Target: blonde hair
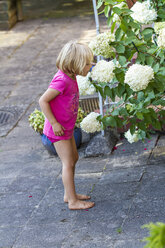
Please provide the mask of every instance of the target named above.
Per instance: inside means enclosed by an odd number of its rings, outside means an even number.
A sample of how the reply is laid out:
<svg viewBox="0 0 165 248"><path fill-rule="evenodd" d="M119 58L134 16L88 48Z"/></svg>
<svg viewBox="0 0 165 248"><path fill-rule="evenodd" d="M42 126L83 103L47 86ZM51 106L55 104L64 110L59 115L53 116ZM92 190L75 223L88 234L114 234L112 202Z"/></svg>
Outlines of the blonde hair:
<svg viewBox="0 0 165 248"><path fill-rule="evenodd" d="M65 45L64 46L60 52L57 58L56 63L57 68L61 70L65 73L67 73L71 75L82 75L83 73L83 69L85 68L86 64L90 64L92 62L93 58L93 54L91 50L88 46L88 45L74 41L70 41Z"/></svg>

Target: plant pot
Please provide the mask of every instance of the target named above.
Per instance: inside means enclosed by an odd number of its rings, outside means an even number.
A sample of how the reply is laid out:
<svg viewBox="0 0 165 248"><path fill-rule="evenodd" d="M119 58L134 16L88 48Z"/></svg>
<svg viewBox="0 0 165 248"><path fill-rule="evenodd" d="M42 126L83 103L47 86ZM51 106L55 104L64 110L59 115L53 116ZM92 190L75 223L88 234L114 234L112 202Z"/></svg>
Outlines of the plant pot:
<svg viewBox="0 0 165 248"><path fill-rule="evenodd" d="M74 136L76 144L76 147L79 148L82 142L82 133L81 128L75 128L74 131Z"/></svg>
<svg viewBox="0 0 165 248"><path fill-rule="evenodd" d="M53 144L43 133L41 136L41 139L42 143L49 153L51 155L57 155L57 153ZM76 144L76 147L79 148L82 142L82 133L81 128L75 128L74 131L74 136Z"/></svg>

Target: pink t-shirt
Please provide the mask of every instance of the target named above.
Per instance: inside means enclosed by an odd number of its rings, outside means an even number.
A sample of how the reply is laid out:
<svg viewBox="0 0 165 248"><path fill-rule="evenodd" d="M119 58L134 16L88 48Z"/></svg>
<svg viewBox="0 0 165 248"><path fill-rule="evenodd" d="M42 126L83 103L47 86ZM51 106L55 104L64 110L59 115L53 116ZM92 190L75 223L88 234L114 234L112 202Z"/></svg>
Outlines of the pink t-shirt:
<svg viewBox="0 0 165 248"><path fill-rule="evenodd" d="M52 100L50 101L50 105L52 112L54 115L57 121L66 129L63 136L55 136L52 127L47 118L46 119L45 121L43 133L48 137L52 138L56 140L63 140L68 139L72 137L75 124L77 117L79 102L79 92L78 88L77 81L70 78L70 77L60 70L58 70L58 71L55 75L48 88L57 89L60 93L60 94Z"/></svg>

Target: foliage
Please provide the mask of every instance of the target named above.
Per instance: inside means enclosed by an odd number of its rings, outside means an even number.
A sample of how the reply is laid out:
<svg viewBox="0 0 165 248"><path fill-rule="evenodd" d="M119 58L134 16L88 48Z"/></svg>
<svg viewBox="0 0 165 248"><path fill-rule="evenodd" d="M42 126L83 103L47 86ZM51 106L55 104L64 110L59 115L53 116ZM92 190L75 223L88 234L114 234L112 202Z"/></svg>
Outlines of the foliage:
<svg viewBox="0 0 165 248"><path fill-rule="evenodd" d="M75 125L76 128L80 128L80 124L85 117L86 117L87 113L82 110L83 109L79 107L78 112L77 119Z"/></svg>
<svg viewBox="0 0 165 248"><path fill-rule="evenodd" d="M114 102L117 98L117 104L109 109L103 117L99 116L98 120L102 122L104 127L108 126L113 127L122 127L123 125L130 124L130 130L131 134L134 134L136 130L139 130L139 139L144 139L149 136L151 124L155 130L161 130L165 122L165 112L163 108L165 104L165 50L157 46L158 35L152 26L147 27L136 21L131 17L132 11L126 7L122 7L118 8L118 4L125 3L127 2L124 0L98 0L97 5L98 9L102 6L103 9L101 13L104 13L107 18L107 22L109 29L109 31L115 35L115 40L109 44L114 47L115 53L108 59L113 61L116 66L113 72L115 75L109 83L91 80L98 91L105 100L107 96ZM137 64L151 67L153 71L153 78L147 83L145 88L138 91L133 91L127 83L125 83L125 75L126 73L134 62L135 59ZM165 20L165 0L157 1L151 1L151 7L157 11L157 21L161 22ZM118 15L120 22L116 23L113 19L114 15Z"/></svg>
<svg viewBox="0 0 165 248"><path fill-rule="evenodd" d="M45 117L43 113L43 112L40 111L36 109L29 115L29 122L31 127L37 132L41 134L43 133L43 132Z"/></svg>
<svg viewBox="0 0 165 248"><path fill-rule="evenodd" d="M151 223L144 225L143 228L147 228L149 230L150 234L150 236L145 238L143 241L147 242L147 245L146 243L145 248L165 248L165 224L160 222L158 222L155 224L151 222Z"/></svg>

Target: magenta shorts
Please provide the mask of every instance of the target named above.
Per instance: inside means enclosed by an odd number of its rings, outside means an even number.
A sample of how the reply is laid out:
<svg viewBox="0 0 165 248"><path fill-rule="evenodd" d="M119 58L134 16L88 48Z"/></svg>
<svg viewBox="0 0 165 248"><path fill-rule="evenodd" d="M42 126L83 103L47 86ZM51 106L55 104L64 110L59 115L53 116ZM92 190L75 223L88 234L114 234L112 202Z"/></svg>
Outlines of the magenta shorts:
<svg viewBox="0 0 165 248"><path fill-rule="evenodd" d="M64 135L62 136L55 136L55 138L51 137L50 137L46 135L49 140L53 143L57 142L61 140L67 140L72 138L74 129L70 130L66 130L64 131Z"/></svg>

